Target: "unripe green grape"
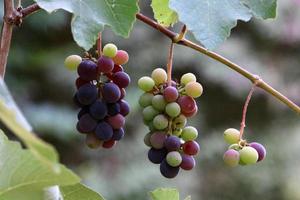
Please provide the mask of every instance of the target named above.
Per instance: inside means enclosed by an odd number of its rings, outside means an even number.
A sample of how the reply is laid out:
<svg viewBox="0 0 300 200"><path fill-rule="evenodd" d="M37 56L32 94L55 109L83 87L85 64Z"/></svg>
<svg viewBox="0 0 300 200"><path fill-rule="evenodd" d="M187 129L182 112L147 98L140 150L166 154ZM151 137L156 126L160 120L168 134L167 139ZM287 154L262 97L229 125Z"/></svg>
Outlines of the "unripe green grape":
<svg viewBox="0 0 300 200"><path fill-rule="evenodd" d="M155 83L153 79L149 77L145 76L141 78L138 81L138 85L140 89L146 92L148 92L152 90L155 85Z"/></svg>
<svg viewBox="0 0 300 200"><path fill-rule="evenodd" d="M167 74L165 70L161 68L158 68L154 70L153 71L151 75L152 79L154 80L156 85L159 85L165 83L167 80Z"/></svg>
<svg viewBox="0 0 300 200"><path fill-rule="evenodd" d="M172 135L177 136L177 137L181 136L182 130L181 128L176 128L176 129L172 131Z"/></svg>
<svg viewBox="0 0 300 200"><path fill-rule="evenodd" d="M234 144L239 142L240 138L240 131L236 129L232 128L230 128L224 131L224 140L229 144Z"/></svg>
<svg viewBox="0 0 300 200"><path fill-rule="evenodd" d="M168 120L164 115L160 114L161 115L157 115L153 120L153 124L154 126L157 130L163 130L167 128L168 126Z"/></svg>
<svg viewBox="0 0 300 200"><path fill-rule="evenodd" d="M152 103L152 99L154 95L150 93L145 93L141 95L139 99L139 105L142 107L146 107L151 105Z"/></svg>
<svg viewBox="0 0 300 200"><path fill-rule="evenodd" d="M241 149L239 145L237 144L232 144L228 147L228 151L229 149L240 150Z"/></svg>
<svg viewBox="0 0 300 200"><path fill-rule="evenodd" d="M194 140L198 137L198 133L197 129L191 126L188 126L184 128L182 132L181 136L184 141L190 141Z"/></svg>
<svg viewBox="0 0 300 200"><path fill-rule="evenodd" d="M92 134L87 134L86 137L86 144L89 148L94 149L99 148L101 145L102 147L103 141L99 140L95 135L96 134L90 133Z"/></svg>
<svg viewBox="0 0 300 200"><path fill-rule="evenodd" d="M73 71L73 70L77 70L77 69L79 65L82 61L82 58L80 56L76 55L71 55L67 57L64 62L65 67L70 70Z"/></svg>
<svg viewBox="0 0 300 200"><path fill-rule="evenodd" d="M148 125L148 129L152 132L156 131L157 129L154 127L153 122L154 121L150 121Z"/></svg>
<svg viewBox="0 0 300 200"><path fill-rule="evenodd" d="M189 82L185 87L185 91L188 96L195 98L197 98L201 96L203 92L203 88L201 84L197 82Z"/></svg>
<svg viewBox="0 0 300 200"><path fill-rule="evenodd" d="M181 109L178 103L174 102L167 104L165 108L165 112L171 117L173 117L173 118L179 115L181 111Z"/></svg>
<svg viewBox="0 0 300 200"><path fill-rule="evenodd" d="M231 167L234 167L238 165L240 160L240 155L238 151L231 149L228 150L224 153L223 158L225 164Z"/></svg>
<svg viewBox="0 0 300 200"><path fill-rule="evenodd" d="M162 95L155 95L152 99L152 105L156 110L160 111L164 111L167 104L167 103Z"/></svg>
<svg viewBox="0 0 300 200"><path fill-rule="evenodd" d="M187 122L187 118L182 114L181 114L173 120L173 124L175 128L183 128L185 127Z"/></svg>
<svg viewBox="0 0 300 200"><path fill-rule="evenodd" d="M143 115L143 119L147 121L149 121L153 120L154 117L160 113L151 106L146 106L148 107L144 108L142 113Z"/></svg>
<svg viewBox="0 0 300 200"><path fill-rule="evenodd" d="M103 54L104 56L112 58L116 56L117 52L118 49L117 49L116 45L112 44L113 43L109 43L105 45L103 49Z"/></svg>
<svg viewBox="0 0 300 200"><path fill-rule="evenodd" d="M144 140L145 145L149 147L151 147L150 138L152 134L150 131L149 133L145 135Z"/></svg>
<svg viewBox="0 0 300 200"><path fill-rule="evenodd" d="M242 162L248 165L251 164L255 164L257 162L259 155L258 157L258 153L253 147L247 146L245 147L243 147L243 149L239 151L240 155L240 158Z"/></svg>
<svg viewBox="0 0 300 200"><path fill-rule="evenodd" d="M169 165L173 167L176 167L180 165L182 161L182 157L180 153L176 151L171 151L173 152L169 152L166 157L166 160Z"/></svg>
<svg viewBox="0 0 300 200"><path fill-rule="evenodd" d="M182 76L180 81L182 85L183 84L185 85L188 84L190 82L195 82L196 80L196 76L192 73L187 73Z"/></svg>

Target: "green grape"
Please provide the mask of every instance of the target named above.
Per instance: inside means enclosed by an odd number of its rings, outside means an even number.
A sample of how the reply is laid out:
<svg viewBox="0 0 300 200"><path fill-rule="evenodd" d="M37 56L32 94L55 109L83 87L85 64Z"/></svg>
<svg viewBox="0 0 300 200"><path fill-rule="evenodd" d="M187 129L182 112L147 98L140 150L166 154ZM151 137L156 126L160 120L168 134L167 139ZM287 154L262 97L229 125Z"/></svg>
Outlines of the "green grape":
<svg viewBox="0 0 300 200"><path fill-rule="evenodd" d="M141 95L139 99L139 105L142 107L146 107L151 105L152 103L152 99L154 95L150 93L145 93Z"/></svg>
<svg viewBox="0 0 300 200"><path fill-rule="evenodd" d="M89 148L94 149L98 148L104 143L96 137L95 134L90 133L92 134L87 134L86 137L86 143Z"/></svg>
<svg viewBox="0 0 300 200"><path fill-rule="evenodd" d="M188 84L190 82L195 82L196 80L196 76L192 73L187 73L182 76L180 81L182 85L183 84L185 85Z"/></svg>
<svg viewBox="0 0 300 200"><path fill-rule="evenodd" d="M182 114L181 114L173 120L173 124L175 128L183 128L185 127L187 122L187 118Z"/></svg>
<svg viewBox="0 0 300 200"><path fill-rule="evenodd" d="M140 89L146 92L148 92L152 90L155 85L155 83L153 79L149 77L145 76L141 78L138 81L138 85Z"/></svg>
<svg viewBox="0 0 300 200"><path fill-rule="evenodd" d="M228 147L228 151L229 149L240 150L241 149L239 145L235 143L236 144L232 144Z"/></svg>
<svg viewBox="0 0 300 200"><path fill-rule="evenodd" d="M146 146L151 147L150 139L152 134L150 131L149 133L145 135L144 140L145 145L148 145Z"/></svg>
<svg viewBox="0 0 300 200"><path fill-rule="evenodd" d="M149 130L152 132L158 130L154 127L153 122L154 121L150 121L148 125Z"/></svg>
<svg viewBox="0 0 300 200"><path fill-rule="evenodd" d="M228 150L224 153L223 158L225 164L231 167L234 167L238 165L240 160L240 155L238 151L231 149L229 150Z"/></svg>
<svg viewBox="0 0 300 200"><path fill-rule="evenodd" d="M143 119L147 121L149 121L153 120L154 117L160 113L151 106L146 106L148 107L144 108L142 113L143 115Z"/></svg>
<svg viewBox="0 0 300 200"><path fill-rule="evenodd" d="M169 165L173 167L176 167L180 165L182 161L182 157L180 153L176 151L171 151L173 152L169 152L166 157L166 160Z"/></svg>
<svg viewBox="0 0 300 200"><path fill-rule="evenodd" d="M182 132L181 136L184 141L191 141L195 140L198 136L198 132L197 129L191 126L188 126L184 128Z"/></svg>
<svg viewBox="0 0 300 200"><path fill-rule="evenodd" d="M174 135L178 137L181 136L182 130L181 128L176 128L176 129L172 131L172 135Z"/></svg>
<svg viewBox="0 0 300 200"><path fill-rule="evenodd" d="M164 111L167 103L164 98L163 95L155 95L152 99L152 105L156 110L160 111Z"/></svg>
<svg viewBox="0 0 300 200"><path fill-rule="evenodd" d="M159 85L165 83L167 80L167 74L165 70L161 68L158 68L154 70L153 71L151 76L153 80L154 80L156 85Z"/></svg>
<svg viewBox="0 0 300 200"><path fill-rule="evenodd" d="M245 147L243 147L243 149L239 151L240 155L240 157L241 161L247 165L251 164L255 164L257 162L258 158L258 153L253 147L247 146Z"/></svg>
<svg viewBox="0 0 300 200"><path fill-rule="evenodd" d="M80 56L76 55L71 55L69 56L65 59L64 64L66 68L72 71L77 69L79 65L82 61L82 58Z"/></svg>
<svg viewBox="0 0 300 200"><path fill-rule="evenodd" d="M103 49L103 55L107 57L112 58L116 56L117 54L117 50L118 50L116 45L112 44L113 43L109 43L105 45Z"/></svg>
<svg viewBox="0 0 300 200"><path fill-rule="evenodd" d="M161 115L157 115L153 120L153 124L154 126L157 130L163 130L167 128L168 126L168 120L164 115L160 114Z"/></svg>
<svg viewBox="0 0 300 200"><path fill-rule="evenodd" d="M197 82L189 82L185 87L185 91L188 96L195 98L197 98L201 96L203 92L203 88L201 84Z"/></svg>
<svg viewBox="0 0 300 200"><path fill-rule="evenodd" d="M167 104L165 108L165 112L171 117L176 117L180 114L181 110L181 109L178 103L174 102Z"/></svg>
<svg viewBox="0 0 300 200"><path fill-rule="evenodd" d="M224 140L229 144L234 144L239 142L240 138L240 134L239 130L232 128L230 128L224 131Z"/></svg>

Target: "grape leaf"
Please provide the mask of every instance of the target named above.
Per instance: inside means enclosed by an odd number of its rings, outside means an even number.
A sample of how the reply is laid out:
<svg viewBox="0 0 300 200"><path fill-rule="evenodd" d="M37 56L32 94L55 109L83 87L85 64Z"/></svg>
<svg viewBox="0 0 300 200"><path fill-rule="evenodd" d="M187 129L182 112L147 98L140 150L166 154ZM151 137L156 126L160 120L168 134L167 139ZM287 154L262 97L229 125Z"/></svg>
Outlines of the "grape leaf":
<svg viewBox="0 0 300 200"><path fill-rule="evenodd" d="M81 199L88 200L104 200L104 198L99 194L90 189L82 184L77 184L73 185L60 187L60 189L62 196L64 200L83 200Z"/></svg>
<svg viewBox="0 0 300 200"><path fill-rule="evenodd" d="M158 21L158 23L164 26L168 27L172 25L178 21L178 17L176 12L169 8L169 0L152 0L151 6L153 10L154 14L154 18Z"/></svg>
<svg viewBox="0 0 300 200"><path fill-rule="evenodd" d="M152 199L153 200L179 200L179 193L176 189L170 188L160 188L155 190L151 192L150 191L150 195Z"/></svg>
<svg viewBox="0 0 300 200"><path fill-rule="evenodd" d="M277 0L241 0L245 5L249 7L249 8L253 14L255 16L259 18L266 19L271 18L275 18L276 16Z"/></svg>
<svg viewBox="0 0 300 200"><path fill-rule="evenodd" d="M102 31L105 25L110 26L116 34L124 37L128 37L133 25L135 21L135 16L139 9L137 4L137 0L88 0L63 0L65 1L57 0L35 0L41 8L49 12L59 9L63 9L69 12L73 13L72 26L72 30L73 36L78 45L82 47L86 50L89 50L95 43L99 32Z"/></svg>

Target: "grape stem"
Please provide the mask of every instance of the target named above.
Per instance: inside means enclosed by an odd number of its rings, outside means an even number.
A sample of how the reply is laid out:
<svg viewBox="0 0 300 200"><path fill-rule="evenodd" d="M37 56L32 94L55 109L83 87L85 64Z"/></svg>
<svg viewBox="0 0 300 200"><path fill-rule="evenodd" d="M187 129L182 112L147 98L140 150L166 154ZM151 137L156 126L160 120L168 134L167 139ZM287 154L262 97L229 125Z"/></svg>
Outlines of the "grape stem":
<svg viewBox="0 0 300 200"><path fill-rule="evenodd" d="M171 86L172 82L172 70L173 60L173 56L174 44L172 40L169 51L169 54L167 68L167 78L168 86Z"/></svg>
<svg viewBox="0 0 300 200"><path fill-rule="evenodd" d="M162 26L153 20L146 16L140 13L136 13L136 18L146 24L157 30L169 38L175 43L195 50L223 64L240 74L251 81L253 83L257 80L257 76L251 73L242 67L237 64L218 54L192 42L184 38L179 40L176 33ZM11 39L12 25L8 23L5 19L1 37L0 67L0 75L4 76L6 65L7 58L9 51L10 41ZM272 87L267 83L261 79L260 79L256 86L264 90L268 93L276 98L298 114L300 114L300 107L288 98ZM39 5L35 3L19 11L22 15L23 18L27 16L36 11L40 10ZM5 0L5 17L10 16L13 11L12 0ZM16 24L14 19L17 17L11 17L14 24Z"/></svg>
<svg viewBox="0 0 300 200"><path fill-rule="evenodd" d="M98 34L97 44L97 48L98 56L100 58L102 55L102 35L100 31Z"/></svg>

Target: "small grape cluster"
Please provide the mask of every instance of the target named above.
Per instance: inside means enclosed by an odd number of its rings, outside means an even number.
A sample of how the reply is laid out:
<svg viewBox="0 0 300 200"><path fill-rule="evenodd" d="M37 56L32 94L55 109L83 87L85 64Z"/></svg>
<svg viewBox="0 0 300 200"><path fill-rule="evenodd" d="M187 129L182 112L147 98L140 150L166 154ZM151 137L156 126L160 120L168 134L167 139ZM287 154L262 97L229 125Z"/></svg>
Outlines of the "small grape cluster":
<svg viewBox="0 0 300 200"><path fill-rule="evenodd" d="M240 140L240 131L236 129L232 128L230 128L224 131L224 140L230 145L228 149L224 154L223 159L226 165L231 166L229 167L234 167L238 165L247 165L254 164L263 160L266 156L266 151L265 147L261 144L256 142L248 143L244 140Z"/></svg>
<svg viewBox="0 0 300 200"><path fill-rule="evenodd" d="M122 50L118 50L114 44L106 44L103 49L103 55L97 60L91 57L82 59L80 56L72 55L66 58L65 65L70 70L77 70L79 76L76 81L77 92L74 96L74 103L81 108L78 114L78 122L76 127L79 132L86 135L86 144L91 148L99 148L97 147L109 148L113 147L116 143L124 137L125 116L128 116L130 110L129 105L123 98L125 97L126 93L125 88L130 84L130 78L128 74L124 72L122 65L127 63L129 58L127 52Z"/></svg>
<svg viewBox="0 0 300 200"><path fill-rule="evenodd" d="M200 150L200 146L195 140L198 135L197 129L191 126L186 126L187 122L187 118L196 115L198 109L194 98L200 97L202 95L203 89L200 83L196 82L196 78L194 74L190 73L184 74L181 78L180 83L171 80L167 81L168 77L166 71L161 68L157 68L152 73L151 77L146 76L139 79L138 84L139 88L145 92L139 99L139 103L143 110L143 118L144 122L149 128L150 132L144 137L144 143L151 148L148 152L148 157L151 162L155 164L160 164L160 171L163 176L167 178L173 178L177 176L180 169L189 170L193 169L195 165L195 161L194 157Z"/></svg>

